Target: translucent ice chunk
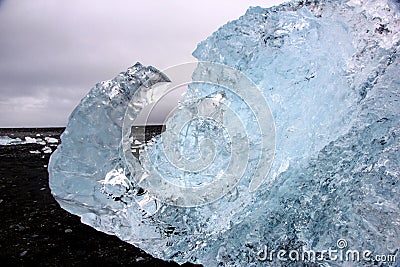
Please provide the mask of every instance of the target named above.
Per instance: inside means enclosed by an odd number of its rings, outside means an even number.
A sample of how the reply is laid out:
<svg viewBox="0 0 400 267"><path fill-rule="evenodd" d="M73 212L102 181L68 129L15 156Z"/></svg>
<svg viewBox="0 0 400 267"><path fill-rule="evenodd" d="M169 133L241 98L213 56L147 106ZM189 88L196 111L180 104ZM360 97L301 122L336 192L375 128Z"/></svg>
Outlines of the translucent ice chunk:
<svg viewBox="0 0 400 267"><path fill-rule="evenodd" d="M349 249L370 250L373 255L397 254L400 246L400 172L400 120L399 61L398 52L400 39L398 2L385 0L293 1L270 9L250 8L244 16L225 25L197 47L193 55L201 61L225 64L241 72L256 84L270 107L276 125L276 151L271 171L255 192L248 189L250 181L256 177L248 156L244 178L224 196L206 205L189 207L175 206L159 200L141 187L139 182L160 173L173 185L194 187L208 184L219 178L219 170L225 167L231 156L226 132L217 122L222 120L193 120L192 124L179 125L185 118L194 116L192 111L199 107L219 113L218 104L208 109L210 103L229 102L229 107L240 116L250 148L262 140L249 110L239 97L225 88L207 84L190 85L183 105L167 122L167 131L147 145L139 160L134 157L124 158L129 147L121 144L126 107L134 100L132 108L138 112L164 91L152 91L152 85L170 82L168 77L155 69L138 64L111 80L97 84L72 113L60 147L52 155L49 170L52 193L63 208L80 216L83 222L138 246L157 257L182 263L188 261L211 266L261 266L266 263L258 260L258 252L266 246L276 250L317 250L337 249L338 239L345 240ZM216 154L208 176L184 172L179 169L180 155L193 162L192 168L201 169L208 159L207 154ZM222 79L219 71L208 71L200 66L193 74L194 80ZM176 136L176 142L169 143L165 137L171 137L174 129L183 129L190 134ZM266 264L278 266L299 263L280 261L276 257ZM318 263L341 266L345 263L325 258ZM357 265L371 264L363 258ZM263 99L253 96L254 104ZM178 163L173 166L166 156ZM214 146L206 140L216 141Z"/></svg>

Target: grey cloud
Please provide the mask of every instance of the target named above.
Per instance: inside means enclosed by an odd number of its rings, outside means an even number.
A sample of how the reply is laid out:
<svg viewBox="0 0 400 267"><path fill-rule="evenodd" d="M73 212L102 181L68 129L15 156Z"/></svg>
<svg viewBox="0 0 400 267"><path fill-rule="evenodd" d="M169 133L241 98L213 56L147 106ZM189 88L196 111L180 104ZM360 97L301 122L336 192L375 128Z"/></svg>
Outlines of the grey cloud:
<svg viewBox="0 0 400 267"><path fill-rule="evenodd" d="M116 1L44 0L26 1L0 0L0 127L23 126L64 126L68 116L78 102L96 82L109 79L138 61L145 65L152 65L162 70L172 65L194 60L190 53L196 48L196 44L228 21L236 18L243 14L248 6L255 5L269 6L275 2L258 0L242 1L221 0L187 1L176 0L162 1Z"/></svg>

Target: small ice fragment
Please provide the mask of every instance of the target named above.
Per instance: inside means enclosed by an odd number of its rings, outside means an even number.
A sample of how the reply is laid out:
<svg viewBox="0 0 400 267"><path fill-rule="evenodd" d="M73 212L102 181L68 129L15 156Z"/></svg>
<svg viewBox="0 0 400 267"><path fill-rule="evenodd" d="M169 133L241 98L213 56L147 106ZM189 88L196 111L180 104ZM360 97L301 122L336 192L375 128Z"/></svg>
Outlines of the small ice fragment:
<svg viewBox="0 0 400 267"><path fill-rule="evenodd" d="M35 138L29 137L28 136L24 138L26 140L19 143L22 144L36 144L45 145L46 143L43 139L39 138Z"/></svg>
<svg viewBox="0 0 400 267"><path fill-rule="evenodd" d="M47 153L52 153L52 149L50 147L46 146L42 149L43 153L49 154Z"/></svg>
<svg viewBox="0 0 400 267"><path fill-rule="evenodd" d="M58 143L58 140L55 138L49 137L45 137L46 142L49 143Z"/></svg>
<svg viewBox="0 0 400 267"><path fill-rule="evenodd" d="M20 254L21 258L22 257L26 255L28 251L26 250L21 253Z"/></svg>
<svg viewBox="0 0 400 267"><path fill-rule="evenodd" d="M30 144L37 143L37 139L29 137L25 137L24 140L25 138L25 142L23 143L27 144Z"/></svg>

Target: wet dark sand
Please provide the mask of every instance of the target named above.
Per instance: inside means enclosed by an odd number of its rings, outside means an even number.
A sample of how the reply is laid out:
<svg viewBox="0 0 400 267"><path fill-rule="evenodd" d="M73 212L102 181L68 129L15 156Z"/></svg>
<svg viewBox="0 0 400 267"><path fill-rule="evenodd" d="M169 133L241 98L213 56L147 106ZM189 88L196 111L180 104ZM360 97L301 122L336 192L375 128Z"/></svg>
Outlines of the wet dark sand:
<svg viewBox="0 0 400 267"><path fill-rule="evenodd" d="M0 210L1 214L0 227L0 266L90 266L94 265L103 266L180 266L177 264L155 259L141 250L112 236L103 233L81 223L78 217L70 214L61 208L51 195L48 185L48 179L47 166L50 155L43 153L33 154L29 151L41 150L45 145L31 144L23 145L0 146ZM58 139L63 129L28 129L22 130L0 129L0 136L21 137L28 136L35 137L36 133L43 134L37 138L51 135ZM190 263L183 266L195 266Z"/></svg>

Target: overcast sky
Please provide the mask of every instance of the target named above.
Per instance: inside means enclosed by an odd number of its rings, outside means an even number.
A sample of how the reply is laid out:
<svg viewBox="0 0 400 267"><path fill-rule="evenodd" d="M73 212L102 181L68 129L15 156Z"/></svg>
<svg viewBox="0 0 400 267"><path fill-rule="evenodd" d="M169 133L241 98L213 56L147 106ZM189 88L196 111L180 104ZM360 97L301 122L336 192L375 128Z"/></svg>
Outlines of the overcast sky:
<svg viewBox="0 0 400 267"><path fill-rule="evenodd" d="M72 0L36 0L32 1L0 0L0 127L26 127L65 126L69 115L79 101L95 83L112 78L138 61L145 65L152 65L161 70L173 65L194 60L191 54L197 44L227 22L243 15L249 6L257 6L268 7L284 1L280 0L164 0L142 1L132 0L128 1Z"/></svg>

